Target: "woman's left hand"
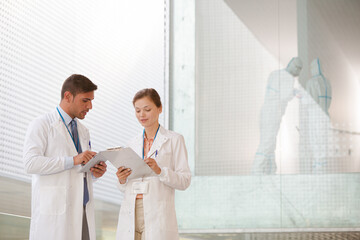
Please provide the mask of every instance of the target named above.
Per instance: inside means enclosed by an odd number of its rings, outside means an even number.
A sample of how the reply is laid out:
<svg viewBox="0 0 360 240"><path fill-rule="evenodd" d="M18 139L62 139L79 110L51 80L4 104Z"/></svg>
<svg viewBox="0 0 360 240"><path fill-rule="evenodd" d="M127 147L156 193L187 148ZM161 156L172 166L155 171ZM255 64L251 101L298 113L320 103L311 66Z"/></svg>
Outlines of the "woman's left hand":
<svg viewBox="0 0 360 240"><path fill-rule="evenodd" d="M147 165L157 174L160 174L161 173L161 169L160 168L155 160L156 159L150 158L148 158L144 160Z"/></svg>

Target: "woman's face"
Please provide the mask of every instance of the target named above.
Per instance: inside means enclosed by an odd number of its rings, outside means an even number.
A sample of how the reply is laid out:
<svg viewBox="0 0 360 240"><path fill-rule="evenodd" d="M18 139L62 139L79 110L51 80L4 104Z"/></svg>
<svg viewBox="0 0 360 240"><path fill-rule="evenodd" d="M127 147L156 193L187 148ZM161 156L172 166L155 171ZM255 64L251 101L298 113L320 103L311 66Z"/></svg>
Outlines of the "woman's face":
<svg viewBox="0 0 360 240"><path fill-rule="evenodd" d="M143 127L148 128L146 127L151 127L154 125L158 126L158 120L159 116L162 111L162 107L157 107L152 100L148 97L144 97L142 98L137 100L134 104L136 116L139 122Z"/></svg>

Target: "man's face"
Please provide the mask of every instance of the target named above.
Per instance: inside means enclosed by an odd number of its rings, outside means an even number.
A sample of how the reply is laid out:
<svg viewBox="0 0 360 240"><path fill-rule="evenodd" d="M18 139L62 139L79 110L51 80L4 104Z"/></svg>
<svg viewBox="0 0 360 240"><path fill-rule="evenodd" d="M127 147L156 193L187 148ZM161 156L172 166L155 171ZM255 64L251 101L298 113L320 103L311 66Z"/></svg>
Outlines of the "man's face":
<svg viewBox="0 0 360 240"><path fill-rule="evenodd" d="M74 97L69 91L69 96L68 100L69 104L69 113L70 117L74 118L75 117L79 119L84 119L87 113L91 108L92 110L92 101L94 98L94 91L90 91L92 92L83 93L79 93Z"/></svg>

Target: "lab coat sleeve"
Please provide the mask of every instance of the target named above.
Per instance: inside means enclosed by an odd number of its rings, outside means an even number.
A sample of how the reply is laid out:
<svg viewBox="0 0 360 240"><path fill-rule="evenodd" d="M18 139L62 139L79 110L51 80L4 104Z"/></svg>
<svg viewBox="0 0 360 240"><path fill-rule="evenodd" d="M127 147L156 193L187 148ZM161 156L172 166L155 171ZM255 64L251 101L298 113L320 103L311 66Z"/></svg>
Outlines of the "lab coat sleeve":
<svg viewBox="0 0 360 240"><path fill-rule="evenodd" d="M173 188L180 190L185 190L190 185L191 179L191 174L190 169L188 163L187 152L183 136L179 135L175 140L173 146L173 152L172 156L174 163L174 169L167 167L162 167L161 172L159 176L161 181L165 184Z"/></svg>
<svg viewBox="0 0 360 240"><path fill-rule="evenodd" d="M126 187L128 183L128 178L126 182L127 183L121 184L118 179L117 180L117 185L118 189L122 192L125 192Z"/></svg>
<svg viewBox="0 0 360 240"><path fill-rule="evenodd" d="M25 138L24 146L23 159L25 167L25 172L29 174L38 174L42 175L53 174L64 171L65 167L66 156L58 156L48 157L44 156L45 151L47 146L48 136L48 130L46 124L39 119L37 119L30 124L27 131Z"/></svg>

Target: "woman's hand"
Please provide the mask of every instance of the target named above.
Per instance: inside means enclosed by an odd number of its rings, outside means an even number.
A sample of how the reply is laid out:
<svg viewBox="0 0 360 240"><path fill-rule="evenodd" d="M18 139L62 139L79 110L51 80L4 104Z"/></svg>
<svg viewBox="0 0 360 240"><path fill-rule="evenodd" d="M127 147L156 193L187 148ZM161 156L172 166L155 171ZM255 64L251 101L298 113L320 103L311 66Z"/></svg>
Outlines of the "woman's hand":
<svg viewBox="0 0 360 240"><path fill-rule="evenodd" d="M120 183L121 184L125 184L127 180L128 177L131 173L132 172L130 168L120 167L116 173L117 176Z"/></svg>
<svg viewBox="0 0 360 240"><path fill-rule="evenodd" d="M152 158L148 158L144 160L147 165L157 174L159 175L161 172L161 168L160 168L155 160L155 159Z"/></svg>

